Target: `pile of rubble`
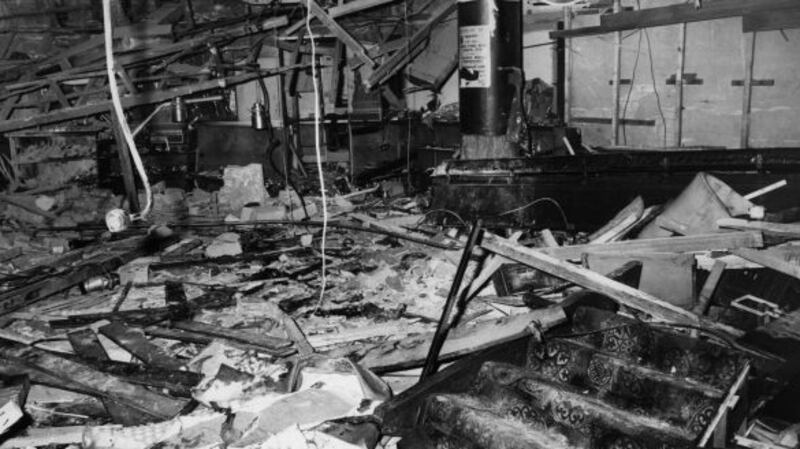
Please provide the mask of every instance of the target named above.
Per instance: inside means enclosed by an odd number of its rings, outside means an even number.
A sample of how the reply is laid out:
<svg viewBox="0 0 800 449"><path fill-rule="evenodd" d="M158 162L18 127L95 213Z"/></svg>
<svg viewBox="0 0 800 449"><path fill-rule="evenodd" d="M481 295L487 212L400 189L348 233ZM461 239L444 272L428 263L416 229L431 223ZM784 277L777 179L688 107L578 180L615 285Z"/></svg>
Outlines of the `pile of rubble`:
<svg viewBox="0 0 800 449"><path fill-rule="evenodd" d="M522 230L497 234L481 228L480 221L458 229L430 224L434 211L424 212L413 198L381 197L379 188L329 195L328 201L286 189L270 197L258 165L226 168L223 187L218 193L155 187L153 221L171 225L135 227L122 234L70 247L82 234L68 224L47 228L46 235L67 235L62 250L41 250L42 263L16 263L44 240L19 231L4 234L4 251L19 250L3 259L7 272L0 295L0 422L1 448L50 446L147 448L152 447L362 448L385 447L648 447L661 444L682 447L708 441L727 441L746 414L753 425L735 435L740 444L765 440L767 424L752 419L789 381L790 352L762 342L769 337L799 340L794 309L755 289L731 295L741 270L799 278L794 240L800 240L800 226L763 220L771 216L754 203L760 193L743 196L703 172L670 206L647 208L639 198L593 234ZM30 206L61 217L80 216L76 192L69 190L33 197ZM120 197L100 196L89 222L106 208L122 206ZM693 203L698 186L713 194L711 202ZM9 204L5 217L24 222ZM773 431L775 443L787 434Z"/></svg>

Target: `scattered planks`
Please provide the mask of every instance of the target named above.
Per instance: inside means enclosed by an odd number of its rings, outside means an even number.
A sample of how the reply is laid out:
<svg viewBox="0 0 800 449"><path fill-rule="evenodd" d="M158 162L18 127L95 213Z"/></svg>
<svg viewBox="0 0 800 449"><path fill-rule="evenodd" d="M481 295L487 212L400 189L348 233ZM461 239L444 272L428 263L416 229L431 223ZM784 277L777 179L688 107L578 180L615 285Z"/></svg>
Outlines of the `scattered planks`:
<svg viewBox="0 0 800 449"><path fill-rule="evenodd" d="M581 260L583 253L613 253L617 254L632 253L673 253L700 252L716 250L724 250L734 248L760 248L764 246L764 241L761 232L753 231L744 231L740 232L734 232L663 238L630 240L600 244L591 244L557 247L559 248L539 248L540 252L561 260Z"/></svg>
<svg viewBox="0 0 800 449"><path fill-rule="evenodd" d="M106 251L93 257L85 259L79 265L61 270L59 273L43 277L35 277L25 285L0 293L0 316L9 313L29 304L73 287L94 276L103 275L136 258L149 254L158 249L160 245L167 243L173 237L165 232L159 236L159 230L145 237L121 241L114 244L105 246ZM81 250L73 254L83 254L85 250ZM114 250L121 251L115 254Z"/></svg>
<svg viewBox="0 0 800 449"><path fill-rule="evenodd" d="M646 293L587 269L560 260L541 251L520 246L500 237L486 233L481 244L484 249L574 283L588 289L605 295L626 306L646 313L659 320L694 326L704 325L710 328L721 330L739 336L740 331L715 322L702 320L697 315Z"/></svg>
<svg viewBox="0 0 800 449"><path fill-rule="evenodd" d="M271 70L263 70L259 72L245 73L228 77L199 82L170 89L160 90L122 97L121 101L124 109L138 106L166 102L178 97L182 97L210 90L229 87L255 80L260 76L263 77L276 75L299 68L305 67L305 63L297 66L289 66ZM65 108L24 118L0 121L0 133L61 122L107 112L111 106L110 99L98 102Z"/></svg>
<svg viewBox="0 0 800 449"><path fill-rule="evenodd" d="M336 22L315 0L307 0L306 4L311 14L319 20L351 51L352 51L361 62L369 67L374 67L375 63L370 57L365 47Z"/></svg>
<svg viewBox="0 0 800 449"><path fill-rule="evenodd" d="M458 327L451 331L440 352L439 361L445 362L504 343L523 337L539 330L544 331L566 321L566 315L561 307L553 306L548 308L470 326ZM367 349L363 357L359 360L360 364L378 374L420 367L424 364L434 333L426 333L413 338L408 338L398 342L386 343Z"/></svg>
<svg viewBox="0 0 800 449"><path fill-rule="evenodd" d="M96 370L86 365L54 354L13 342L5 342L0 347L0 370L4 374L9 372L27 374L32 381L55 387L88 395L112 402L127 409L136 416L136 421L141 423L171 419L182 411L188 404L187 399L178 399L153 392L147 388L126 382L114 376Z"/></svg>
<svg viewBox="0 0 800 449"><path fill-rule="evenodd" d="M382 84L395 74L412 60L415 55L418 54L417 47L427 40L433 28L441 21L456 10L456 2L453 0L444 0L433 2L432 8L425 11L429 17L427 23L414 33L409 40L408 43L381 64L370 76L367 84L370 89Z"/></svg>

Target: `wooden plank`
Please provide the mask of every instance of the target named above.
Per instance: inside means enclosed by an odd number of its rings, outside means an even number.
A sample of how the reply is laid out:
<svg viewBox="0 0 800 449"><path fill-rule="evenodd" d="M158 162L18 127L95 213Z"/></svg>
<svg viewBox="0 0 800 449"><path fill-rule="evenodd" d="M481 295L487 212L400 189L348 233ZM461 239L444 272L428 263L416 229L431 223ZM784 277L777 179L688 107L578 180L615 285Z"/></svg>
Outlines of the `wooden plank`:
<svg viewBox="0 0 800 449"><path fill-rule="evenodd" d="M117 72L123 82L124 85L129 94L136 94L139 92L132 80L125 69L118 69Z"/></svg>
<svg viewBox="0 0 800 449"><path fill-rule="evenodd" d="M2 109L0 109L0 121L6 120L10 118L14 109L21 98L21 95L15 95L6 99L3 104Z"/></svg>
<svg viewBox="0 0 800 449"><path fill-rule="evenodd" d="M538 249L543 253L562 260L580 260L583 253L591 252L596 253L628 253L632 252L639 253L655 252L660 253L671 252L675 253L692 252L700 252L744 247L753 248L759 248L764 246L762 234L756 231L734 232L673 237L621 241L602 244L591 244L568 246L564 246L557 248L544 248Z"/></svg>
<svg viewBox="0 0 800 449"><path fill-rule="evenodd" d="M763 250L756 250L745 248L741 248L730 251L735 255L770 269L780 272L798 279L800 279L800 266L785 259L781 253L773 249Z"/></svg>
<svg viewBox="0 0 800 449"><path fill-rule="evenodd" d="M701 8L696 8L693 4L687 3L616 13L601 16L601 25L570 30L556 31L550 33L551 38L561 38L578 37L620 31L677 24L744 16L756 11L780 8L790 8L797 5L795 0L704 0Z"/></svg>
<svg viewBox="0 0 800 449"><path fill-rule="evenodd" d="M469 290L465 297L468 299L478 293L481 289L492 277L500 269L503 264L508 263L501 257L493 254L488 256L484 262L481 270L469 284L462 285L462 293L465 288ZM522 231L516 231L509 237L509 241L517 243L522 235ZM551 232L549 238L553 238ZM549 234L550 231L546 230Z"/></svg>
<svg viewBox="0 0 800 449"><path fill-rule="evenodd" d="M624 305L646 313L657 319L685 324L697 325L699 321L698 317L690 312L673 305L653 296L606 277L593 271L564 262L542 252L515 244L492 234L485 234L481 246L490 251L520 263L524 264L605 295Z"/></svg>
<svg viewBox="0 0 800 449"><path fill-rule="evenodd" d="M453 0L437 1L432 11L426 11L430 14L428 22L413 34L408 44L396 52L379 66L370 77L367 84L371 88L384 82L412 60L414 51L418 51L417 47L423 43L428 37L433 27L437 25L440 21L452 13L456 10L456 2Z"/></svg>
<svg viewBox="0 0 800 449"><path fill-rule="evenodd" d="M757 231L769 236L780 237L790 239L800 239L800 224L788 223L777 223L762 221L750 221L742 219L731 218L717 219L717 226L721 228L728 228L749 231Z"/></svg>
<svg viewBox="0 0 800 449"><path fill-rule="evenodd" d="M76 354L89 364L95 364L105 362L110 362L110 358L93 330L89 329L72 332L68 334L68 338L72 347ZM137 411L108 399L101 399L105 408L114 421L130 425L134 425L138 423L142 420L141 414Z"/></svg>
<svg viewBox="0 0 800 449"><path fill-rule="evenodd" d="M776 30L800 28L800 9L792 9L776 10L764 9L751 12L743 16L742 22L743 32L746 33L761 31L771 31Z"/></svg>
<svg viewBox="0 0 800 449"><path fill-rule="evenodd" d="M312 14L336 36L362 63L373 68L376 64L369 56L365 47L343 28L314 0L307 0L306 4Z"/></svg>
<svg viewBox="0 0 800 449"><path fill-rule="evenodd" d="M194 321L180 321L173 323L173 327L178 329L219 338L228 339L261 347L271 350L279 350L291 347L293 343L289 340L259 333L227 329L216 326Z"/></svg>
<svg viewBox="0 0 800 449"><path fill-rule="evenodd" d="M160 347L150 342L141 331L126 326L119 322L115 321L98 329L99 332L127 351L147 365L177 371L183 368L184 364Z"/></svg>
<svg viewBox="0 0 800 449"><path fill-rule="evenodd" d="M388 4L393 2L396 0L355 0L329 8L328 13L332 18L336 18L360 12L364 10Z"/></svg>
<svg viewBox="0 0 800 449"><path fill-rule="evenodd" d="M189 401L184 399L178 399L152 392L144 387L131 384L82 364L48 352L26 346L18 343L5 342L0 347L0 357L4 362L1 369L22 370L31 376L32 381L109 400L133 409L153 419L166 420L175 417L186 407Z"/></svg>
<svg viewBox="0 0 800 449"><path fill-rule="evenodd" d="M76 354L86 359L101 361L108 361L110 359L106 351L95 332L90 329L85 329L77 331L70 332L67 336L70 343Z"/></svg>
<svg viewBox="0 0 800 449"><path fill-rule="evenodd" d="M723 261L715 261L703 286L699 294L697 303L692 311L698 315L704 315L707 311L716 288L727 266Z"/></svg>
<svg viewBox="0 0 800 449"><path fill-rule="evenodd" d="M493 346L512 341L530 334L534 328L543 331L565 321L566 316L560 307L554 306L549 308L468 326L455 327L450 333L441 350L439 360L441 362L451 361L462 356L483 350ZM359 363L363 366L379 373L409 369L422 366L426 358L428 350L434 334L432 332L395 342L382 344L368 348Z"/></svg>
<svg viewBox="0 0 800 449"><path fill-rule="evenodd" d="M56 99L61 103L62 107L67 108L72 107L69 101L58 83L53 81L50 84L49 90L54 94Z"/></svg>

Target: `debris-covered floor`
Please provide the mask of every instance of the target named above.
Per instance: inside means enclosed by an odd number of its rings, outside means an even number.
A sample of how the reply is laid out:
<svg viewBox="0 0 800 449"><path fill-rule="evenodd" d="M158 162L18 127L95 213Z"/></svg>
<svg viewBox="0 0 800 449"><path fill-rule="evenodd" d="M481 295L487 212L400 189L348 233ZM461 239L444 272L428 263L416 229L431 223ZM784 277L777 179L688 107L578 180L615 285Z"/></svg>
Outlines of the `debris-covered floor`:
<svg viewBox="0 0 800 449"><path fill-rule="evenodd" d="M479 222L445 226L447 212L425 209L426 197L391 196L389 184L329 193L327 208L319 196L284 190L269 196L255 166L226 168L219 192L155 187L154 226L136 225L112 235L98 222L106 210L120 206L121 198L97 189L72 188L15 197L4 203L2 323L1 447L193 447L344 447L653 447L724 446L728 440L747 447L793 447L797 439L789 399L797 394L796 261L797 225L735 217L759 212L755 205L710 175L700 173L694 181L715 186L727 207L688 216L692 229L675 236L651 236L653 223L675 225L677 206L647 210L639 198L594 233L483 229Z"/></svg>

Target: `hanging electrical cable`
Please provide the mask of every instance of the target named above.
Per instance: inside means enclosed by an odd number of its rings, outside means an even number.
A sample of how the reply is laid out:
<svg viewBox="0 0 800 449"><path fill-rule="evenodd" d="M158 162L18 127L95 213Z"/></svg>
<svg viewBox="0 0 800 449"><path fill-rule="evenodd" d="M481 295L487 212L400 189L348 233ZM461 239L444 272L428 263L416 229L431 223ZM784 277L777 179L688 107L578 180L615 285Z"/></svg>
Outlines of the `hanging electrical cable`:
<svg viewBox="0 0 800 449"><path fill-rule="evenodd" d="M325 255L328 221L328 217L326 191L323 172L320 138L320 96L319 87L317 83L317 64L316 59L317 53L315 37L311 25L311 0L306 0L306 27L310 42L311 48L312 83L314 88L314 131L316 162L318 171L322 204L322 211L323 219L322 234L320 243L321 259L321 279L320 296L314 312L315 313L320 309L324 301L327 280L326 273L327 268Z"/></svg>
<svg viewBox="0 0 800 449"><path fill-rule="evenodd" d="M115 209L106 214L106 223L110 231L117 231L124 230L127 226L127 220L133 221L146 219L152 207L152 195L151 188L143 162L135 144L133 135L126 120L119 93L115 72L115 65L113 53L113 40L112 17L110 0L102 0L103 9L105 52L107 76L108 76L112 102L117 121L129 150L132 159L144 186L146 198L146 207L137 214L127 215L122 209ZM117 144L123 145L123 141Z"/></svg>

